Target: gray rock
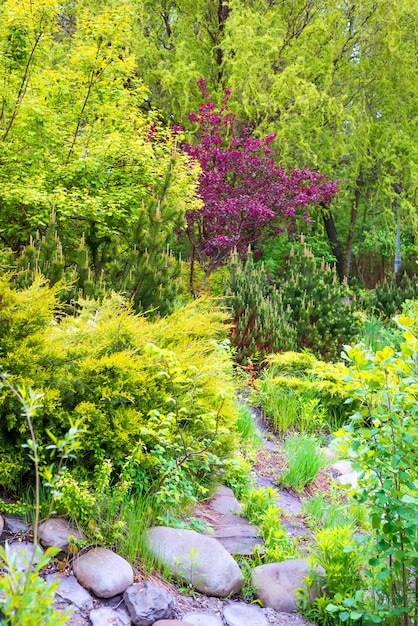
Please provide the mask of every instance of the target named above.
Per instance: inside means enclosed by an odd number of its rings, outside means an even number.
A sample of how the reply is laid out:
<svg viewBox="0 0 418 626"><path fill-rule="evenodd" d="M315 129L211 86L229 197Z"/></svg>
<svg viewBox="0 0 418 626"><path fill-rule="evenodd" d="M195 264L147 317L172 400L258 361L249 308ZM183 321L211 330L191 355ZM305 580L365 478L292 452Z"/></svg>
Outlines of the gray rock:
<svg viewBox="0 0 418 626"><path fill-rule="evenodd" d="M264 553L264 540L260 537L258 528L247 523L245 524L239 524L227 525L217 529L212 536L219 541L228 552L233 555L245 555L249 556L253 554L253 550L256 545L259 547L259 553Z"/></svg>
<svg viewBox="0 0 418 626"><path fill-rule="evenodd" d="M220 513L229 514L231 513L239 515L242 513L242 508L238 501L235 497L233 491L229 488L221 485L218 489L214 497L210 501L209 505L213 509Z"/></svg>
<svg viewBox="0 0 418 626"><path fill-rule="evenodd" d="M87 590L78 583L77 579L73 575L67 576L62 576L58 574L47 574L46 579L49 583L57 579L59 583L56 593L61 598L73 604L78 608L82 610L93 610L93 601Z"/></svg>
<svg viewBox="0 0 418 626"><path fill-rule="evenodd" d="M4 519L2 515L0 515L0 536L3 532L4 526Z"/></svg>
<svg viewBox="0 0 418 626"><path fill-rule="evenodd" d="M13 515L5 514L4 517L4 528L13 534L17 534L20 532L25 532L28 530L28 526L26 522L21 517Z"/></svg>
<svg viewBox="0 0 418 626"><path fill-rule="evenodd" d="M65 520L61 518L52 518L39 525L38 533L40 542L44 548L54 546L67 553L68 553L69 539L71 535L77 540L82 538L77 528L73 527Z"/></svg>
<svg viewBox="0 0 418 626"><path fill-rule="evenodd" d="M353 470L351 461L345 460L341 460L335 463L333 463L330 467L330 469L337 473L339 476L349 474L354 471Z"/></svg>
<svg viewBox="0 0 418 626"><path fill-rule="evenodd" d="M32 559L32 565L36 565L43 554L42 548L38 545L35 547L33 543L27 542L15 542L11 544L7 544L7 551L9 556L9 560L15 565L16 569L23 571L28 571Z"/></svg>
<svg viewBox="0 0 418 626"><path fill-rule="evenodd" d="M184 620L189 623L193 626L223 626L222 619L213 612L196 611L194 612L190 612L183 616Z"/></svg>
<svg viewBox="0 0 418 626"><path fill-rule="evenodd" d="M95 548L75 559L73 565L73 570L78 581L82 586L91 591L100 598L109 598L122 593L133 584L133 570L130 564L124 559L110 550L105 548Z"/></svg>
<svg viewBox="0 0 418 626"><path fill-rule="evenodd" d="M124 591L123 598L134 626L152 626L157 620L173 618L174 600L170 593L163 589L146 581L134 584Z"/></svg>
<svg viewBox="0 0 418 626"><path fill-rule="evenodd" d="M191 622L189 622L174 620L157 620L159 621L155 622L153 626L192 626L194 625L189 623ZM208 626L210 626L209 623Z"/></svg>
<svg viewBox="0 0 418 626"><path fill-rule="evenodd" d="M355 470L351 472L347 473L337 477L335 481L342 485L347 485L353 489L357 488L358 484L358 474Z"/></svg>
<svg viewBox="0 0 418 626"><path fill-rule="evenodd" d="M153 527L148 532L149 546L151 553L161 561L164 566L168 568L173 575L187 581L197 590L210 596L225 597L240 590L244 579L240 568L231 556L219 542L214 538L199 534L194 531L182 529L174 529L166 527Z"/></svg>
<svg viewBox="0 0 418 626"><path fill-rule="evenodd" d="M296 590L300 588L307 589L305 581L306 576L311 572L307 562L303 559L292 560L258 566L252 571L252 582L258 597L261 601L264 607L269 607L279 612L294 613L297 608L296 603L297 599L296 594ZM310 596L312 600L318 596L318 590L314 587L310 589ZM317 567L318 574L322 575L324 572L323 568Z"/></svg>
<svg viewBox="0 0 418 626"><path fill-rule="evenodd" d="M93 626L131 626L132 623L129 614L125 610L120 608L116 610L110 607L101 607L91 611L90 610L89 617Z"/></svg>
<svg viewBox="0 0 418 626"><path fill-rule="evenodd" d="M241 626L245 624L245 626L269 626L269 623L266 618L263 611L260 607L253 605L248 605L244 603L230 603L223 609L223 616L228 626Z"/></svg>

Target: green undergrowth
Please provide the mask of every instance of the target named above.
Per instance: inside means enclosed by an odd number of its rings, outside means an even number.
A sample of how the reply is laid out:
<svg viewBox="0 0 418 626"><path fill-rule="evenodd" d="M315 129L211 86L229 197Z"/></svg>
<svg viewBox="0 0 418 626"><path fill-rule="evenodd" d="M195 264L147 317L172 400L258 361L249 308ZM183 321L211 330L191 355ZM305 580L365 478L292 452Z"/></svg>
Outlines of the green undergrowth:
<svg viewBox="0 0 418 626"><path fill-rule="evenodd" d="M342 363L327 363L317 359L310 352L285 352L270 355L266 361L267 365L255 383L254 401L262 408L268 420L280 436L291 430L296 430L303 433L331 433L344 423L353 411L353 404L346 404L349 399L344 383L344 377L348 372L348 368Z"/></svg>
<svg viewBox="0 0 418 626"><path fill-rule="evenodd" d="M318 441L315 437L304 434L291 434L286 440L284 447L287 459L287 467L280 477L280 484L285 487L293 489L298 492L303 490L306 485L314 480L320 468L326 464L324 456L320 453Z"/></svg>

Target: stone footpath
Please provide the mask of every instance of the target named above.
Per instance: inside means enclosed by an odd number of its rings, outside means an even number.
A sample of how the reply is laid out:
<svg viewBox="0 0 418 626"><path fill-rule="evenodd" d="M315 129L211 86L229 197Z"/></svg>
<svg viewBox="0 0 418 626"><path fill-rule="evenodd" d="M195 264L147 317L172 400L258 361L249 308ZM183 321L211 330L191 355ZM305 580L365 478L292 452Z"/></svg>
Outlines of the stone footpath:
<svg viewBox="0 0 418 626"><path fill-rule="evenodd" d="M222 486L210 504L222 519L222 529L215 530L215 536L203 535L190 530L161 527L151 528L148 534L150 550L182 585L198 592L188 595L180 592L176 586L155 577L145 581L138 576L127 561L109 549L99 547L81 552L70 561L72 567L63 572L53 571L44 574L47 581L58 580L55 605L58 610L70 606L74 610L68 626L154 626L186 625L193 626L267 626L271 624L286 626L303 626L308 623L295 613L295 589L301 587L308 570L305 560L297 560L260 566L253 569L252 584L264 607L231 600L241 589L243 582L242 572L231 554L238 550L240 554L249 553L255 543L263 545L257 529L235 513L240 513L240 506L229 489ZM18 569L26 570L31 559L36 562L44 548L53 545L68 553L69 537L78 533L65 520L57 518L40 525L39 534L41 544L36 547L31 542L24 540L28 530L19 518L6 515L0 521L0 528L9 545L9 554L14 556Z"/></svg>
<svg viewBox="0 0 418 626"><path fill-rule="evenodd" d="M242 510L232 491L226 487L220 487L212 499L197 509L198 514L213 528L213 534L200 534L190 530L161 527L153 527L147 532L150 551L179 582L179 587L155 576L143 580L127 561L109 549L99 547L82 551L70 560L64 572L50 571L44 574L47 581L58 580L55 606L60 610L71 605L73 612L68 626L168 626L172 625L197 626L310 626L301 616L296 614L296 589L303 587L308 568L306 561L301 559L263 565L254 568L251 577L252 586L263 607L232 600L241 591L244 577L233 555L251 555L256 545L259 553L263 551L263 542L257 527L251 525L242 515ZM28 529L22 520L14 516L0 515L0 532L3 540L8 540L10 554L15 556L17 568L26 570L32 558L36 561L44 548L55 546L68 555L70 535L77 536L78 532L62 519L52 519L39 526L40 545L36 546L24 539L28 536ZM307 531L300 519L301 504L298 498L284 490L278 490L277 504L283 511L285 521L290 533L295 535ZM329 467L333 480L355 488L357 477L348 461L339 461ZM254 477L257 485L277 488L272 473L259 471ZM264 448L274 452L277 445L263 438Z"/></svg>

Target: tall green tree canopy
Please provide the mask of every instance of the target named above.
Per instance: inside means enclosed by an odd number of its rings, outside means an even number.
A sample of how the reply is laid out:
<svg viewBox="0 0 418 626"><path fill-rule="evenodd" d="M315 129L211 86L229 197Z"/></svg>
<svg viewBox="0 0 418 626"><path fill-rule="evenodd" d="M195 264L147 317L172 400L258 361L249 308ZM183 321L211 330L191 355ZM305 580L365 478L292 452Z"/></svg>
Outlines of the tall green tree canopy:
<svg viewBox="0 0 418 626"><path fill-rule="evenodd" d="M153 202L157 219L163 219L167 212L172 216L166 229L173 234L183 223L185 211L196 205L194 190L196 168L186 156L178 153L173 135L162 126L158 114L145 114L142 108L150 93L139 74L133 47L134 19L133 4L120 0L101 3L83 1L62 3L57 0L4 0L0 5L0 67L2 79L0 129L0 236L6 245L18 247L38 228L47 225L52 211L56 212L58 228L65 241L77 241L83 231L94 256L115 254L114 239L128 233L139 222L144 232L149 228L148 209Z"/></svg>
<svg viewBox="0 0 418 626"><path fill-rule="evenodd" d="M418 158L415 139L417 135L417 37L418 9L414 0L346 0L337 3L331 0L218 0L180 1L160 0L141 3L139 36L142 42L140 65L152 89L152 100L176 120L182 120L188 110L195 108L198 95L194 83L201 74L206 77L210 90L217 90L220 98L223 87L232 86L238 116L248 126L261 134L277 133L277 157L284 166L317 168L328 176L340 179L342 190L331 211L317 214L318 230L323 218L337 255L341 243L340 269L342 274L350 274L355 252L357 271L367 283L375 252L379 257L392 255L396 217L392 208L399 206L401 222L413 233L416 225L417 162Z"/></svg>

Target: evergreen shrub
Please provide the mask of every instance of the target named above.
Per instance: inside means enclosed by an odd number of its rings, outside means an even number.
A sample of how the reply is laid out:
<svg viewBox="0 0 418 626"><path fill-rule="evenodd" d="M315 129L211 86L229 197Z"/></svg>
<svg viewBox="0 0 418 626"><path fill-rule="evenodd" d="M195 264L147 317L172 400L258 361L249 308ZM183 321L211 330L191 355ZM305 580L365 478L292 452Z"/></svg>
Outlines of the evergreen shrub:
<svg viewBox="0 0 418 626"><path fill-rule="evenodd" d="M362 326L361 316L357 313L353 295L346 284L340 284L335 267L316 259L301 237L301 243L293 248L281 272L274 279L281 296L282 304L285 310L290 309L292 313L290 320L297 330L297 345L299 349L308 348L317 356L327 360L339 359L343 346L355 338Z"/></svg>
<svg viewBox="0 0 418 626"><path fill-rule="evenodd" d="M418 298L418 277L415 275L411 277L404 271L400 276L396 277L393 273L388 274L383 281L377 284L375 288L368 293L368 308L372 310L378 315L382 314L388 319L401 311L403 303L407 300L412 300Z"/></svg>
<svg viewBox="0 0 418 626"><path fill-rule="evenodd" d="M208 482L216 469L222 471L222 458L230 456L235 440L231 434L237 415L232 379L232 362L226 336L225 314L204 300L194 302L168 317L151 321L144 316L135 314L123 297L115 294L100 301L80 300L74 313L57 316L55 291L39 282L24 290L13 289L4 276L0 283L0 340L1 344L0 365L15 385L32 388L34 392L43 394L43 407L35 417L34 426L40 446L44 447L49 441L48 431L60 437L76 418L82 418L85 432L80 435L78 455L72 470L90 480L97 466L107 459L113 460L116 475L126 458L135 451L138 460L136 471L144 488L150 488L153 483L162 488L166 479L176 477L180 471L195 486L194 491ZM19 417L20 409L7 389L1 389L0 401L1 486L7 489L16 489L23 482L30 481L30 469L21 447L28 438L27 428Z"/></svg>
<svg viewBox="0 0 418 626"><path fill-rule="evenodd" d="M356 309L355 302L347 285L339 283L335 267L317 260L301 238L301 244L293 247L287 260L278 273L270 276L263 265L255 264L250 252L242 265L235 253L229 263L230 276L226 291L227 301L232 310L233 318L232 340L236 348L239 361L261 359L273 352L308 349L318 357L328 360L338 359L343 346L353 340L362 326L362 316Z"/></svg>
<svg viewBox="0 0 418 626"><path fill-rule="evenodd" d="M296 346L296 331L290 320L290 312L284 308L278 290L269 280L264 266L256 266L249 252L243 265L236 253L231 258L229 283L226 290L226 300L232 310L233 318L232 341L235 347L238 361L257 360L265 358L268 354L281 350L293 350Z"/></svg>

